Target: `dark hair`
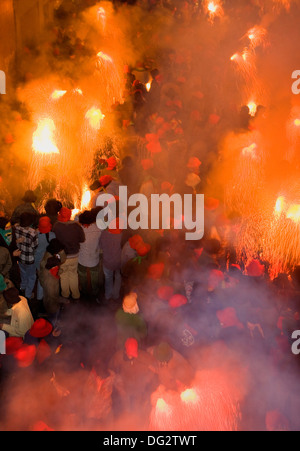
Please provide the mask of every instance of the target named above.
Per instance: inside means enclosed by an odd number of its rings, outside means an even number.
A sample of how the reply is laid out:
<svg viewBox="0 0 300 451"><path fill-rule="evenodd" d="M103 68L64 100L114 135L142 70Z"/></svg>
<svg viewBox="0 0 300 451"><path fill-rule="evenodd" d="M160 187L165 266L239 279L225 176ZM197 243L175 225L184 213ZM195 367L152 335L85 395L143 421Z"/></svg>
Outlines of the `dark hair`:
<svg viewBox="0 0 300 451"><path fill-rule="evenodd" d="M21 214L20 219L20 226L23 227L28 227L34 224L35 218L34 214L27 212L25 212Z"/></svg>
<svg viewBox="0 0 300 451"><path fill-rule="evenodd" d="M58 214L62 207L62 203L59 201L55 199L50 199L46 202L45 206L45 210L48 216L49 215L54 215Z"/></svg>
<svg viewBox="0 0 300 451"><path fill-rule="evenodd" d="M57 254L61 251L65 249L64 245L57 239L55 238L53 239L52 239L46 249L47 251L48 252L53 255Z"/></svg>
<svg viewBox="0 0 300 451"><path fill-rule="evenodd" d="M52 257L48 258L45 268L49 270L57 266L60 266L61 262L61 260L59 258L55 257Z"/></svg>

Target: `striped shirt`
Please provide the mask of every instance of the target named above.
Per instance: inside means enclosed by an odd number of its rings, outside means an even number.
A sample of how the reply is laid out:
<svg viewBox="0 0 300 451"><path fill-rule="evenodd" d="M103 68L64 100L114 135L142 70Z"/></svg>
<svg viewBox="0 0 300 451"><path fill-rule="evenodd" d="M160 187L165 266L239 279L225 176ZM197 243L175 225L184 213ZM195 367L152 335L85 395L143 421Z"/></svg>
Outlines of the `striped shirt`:
<svg viewBox="0 0 300 451"><path fill-rule="evenodd" d="M16 226L15 230L17 246L21 253L19 258L21 263L29 265L29 264L33 264L35 260L34 256L35 250L38 245L38 232L32 228L27 228Z"/></svg>

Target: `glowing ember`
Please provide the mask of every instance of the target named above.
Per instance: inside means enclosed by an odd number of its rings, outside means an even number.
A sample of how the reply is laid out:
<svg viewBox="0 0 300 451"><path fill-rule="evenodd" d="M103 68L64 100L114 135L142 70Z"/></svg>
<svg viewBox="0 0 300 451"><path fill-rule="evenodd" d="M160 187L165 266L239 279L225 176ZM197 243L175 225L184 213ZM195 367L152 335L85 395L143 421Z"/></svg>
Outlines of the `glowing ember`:
<svg viewBox="0 0 300 451"><path fill-rule="evenodd" d="M55 90L52 94L51 96L52 100L57 100L63 97L67 92L68 91L59 90Z"/></svg>
<svg viewBox="0 0 300 451"><path fill-rule="evenodd" d="M198 400L198 396L195 390L193 389L188 389L183 392L182 392L180 396L182 401L186 403L196 403Z"/></svg>
<svg viewBox="0 0 300 451"><path fill-rule="evenodd" d="M300 119L295 119L294 124L296 127L300 127Z"/></svg>
<svg viewBox="0 0 300 451"><path fill-rule="evenodd" d="M249 39L251 41L251 45L254 49L255 48L261 45L265 45L266 43L267 30L264 28L259 26L255 26L250 30L249 31L247 35Z"/></svg>
<svg viewBox="0 0 300 451"><path fill-rule="evenodd" d="M296 223L299 223L300 221L300 205L294 205L296 204L292 205L291 205L287 212L287 219L290 219Z"/></svg>
<svg viewBox="0 0 300 451"><path fill-rule="evenodd" d="M55 132L55 126L53 120L49 119L44 119L39 122L37 130L33 133L33 149L36 153L45 154L58 154L59 151L54 141L53 135Z"/></svg>
<svg viewBox="0 0 300 451"><path fill-rule="evenodd" d="M89 122L91 127L96 130L99 130L101 127L102 122L106 115L102 114L101 110L94 107L87 112L85 116L86 118Z"/></svg>
<svg viewBox="0 0 300 451"><path fill-rule="evenodd" d="M110 56L106 54L101 51L97 54L97 58L98 56L99 60L101 60L105 62L113 63L113 60Z"/></svg>
<svg viewBox="0 0 300 451"><path fill-rule="evenodd" d="M207 0L206 2L206 6L207 12L211 21L217 16L219 16L219 17L223 15L223 11L220 0Z"/></svg>
<svg viewBox="0 0 300 451"><path fill-rule="evenodd" d="M234 61L237 60L239 56L238 53L236 53L230 58L232 60L230 61Z"/></svg>
<svg viewBox="0 0 300 451"><path fill-rule="evenodd" d="M215 2L210 2L208 5L208 11L211 13L215 13L217 10L218 6L215 4L213 3Z"/></svg>
<svg viewBox="0 0 300 451"><path fill-rule="evenodd" d="M253 118L256 114L257 110L257 104L254 102L252 101L248 103L249 113Z"/></svg>
<svg viewBox="0 0 300 451"><path fill-rule="evenodd" d="M79 93L77 94L83 95L83 91L79 88L75 88L77 89L74 89L74 93Z"/></svg>

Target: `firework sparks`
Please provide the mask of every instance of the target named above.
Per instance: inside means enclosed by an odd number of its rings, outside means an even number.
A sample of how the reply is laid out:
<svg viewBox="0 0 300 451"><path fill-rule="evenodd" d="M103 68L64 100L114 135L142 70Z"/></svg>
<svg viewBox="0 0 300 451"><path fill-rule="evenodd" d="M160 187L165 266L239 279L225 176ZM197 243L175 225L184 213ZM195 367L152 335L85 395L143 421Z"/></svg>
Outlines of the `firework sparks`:
<svg viewBox="0 0 300 451"><path fill-rule="evenodd" d="M297 224L300 223L300 205L294 204L295 205L291 205L288 210L286 215L287 219L290 219Z"/></svg>
<svg viewBox="0 0 300 451"><path fill-rule="evenodd" d="M111 63L113 63L113 59L108 55L101 51L97 54L98 60L98 62Z"/></svg>
<svg viewBox="0 0 300 451"><path fill-rule="evenodd" d="M266 46L267 44L267 30L264 28L260 26L256 26L254 27L248 31L247 36L250 41L251 45L253 49L259 46Z"/></svg>
<svg viewBox="0 0 300 451"><path fill-rule="evenodd" d="M53 120L49 119L44 119L39 122L37 130L33 133L33 149L35 153L46 154L59 154L59 151L55 143L53 135L54 135L56 129Z"/></svg>
<svg viewBox="0 0 300 451"><path fill-rule="evenodd" d="M99 130L101 127L102 122L106 115L102 114L101 110L95 107L94 107L87 111L87 112L85 116L87 120L88 120L91 127L96 130Z"/></svg>
<svg viewBox="0 0 300 451"><path fill-rule="evenodd" d="M84 189L81 202L81 211L85 211L83 210L88 209L91 201L91 192L86 188L88 187L84 187Z"/></svg>
<svg viewBox="0 0 300 451"><path fill-rule="evenodd" d="M222 6L222 4L220 0L206 0L205 7L208 15L211 22L217 17L221 17L224 13Z"/></svg>
<svg viewBox="0 0 300 451"><path fill-rule="evenodd" d="M190 403L195 404L196 402L197 404L198 398L197 392L193 389L188 389L183 392L182 392L180 396L182 401L186 403Z"/></svg>
<svg viewBox="0 0 300 451"><path fill-rule="evenodd" d="M253 117L255 117L257 110L257 105L254 101L250 101L247 106L248 106L249 110L249 114Z"/></svg>

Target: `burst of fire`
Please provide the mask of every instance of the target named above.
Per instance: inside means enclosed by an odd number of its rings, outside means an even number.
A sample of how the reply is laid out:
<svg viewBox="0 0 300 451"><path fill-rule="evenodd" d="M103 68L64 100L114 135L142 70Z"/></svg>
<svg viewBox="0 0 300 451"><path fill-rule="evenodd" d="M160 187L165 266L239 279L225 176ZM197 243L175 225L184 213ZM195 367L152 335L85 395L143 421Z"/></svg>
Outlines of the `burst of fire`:
<svg viewBox="0 0 300 451"><path fill-rule="evenodd" d="M252 157L256 156L255 153L256 148L257 150L257 145L258 144L254 143L252 144L248 147L243 148L242 153L243 155L248 156L252 156Z"/></svg>
<svg viewBox="0 0 300 451"><path fill-rule="evenodd" d="M294 121L294 125L297 127L300 127L300 119L295 119Z"/></svg>
<svg viewBox="0 0 300 451"><path fill-rule="evenodd" d="M257 104L253 101L252 101L248 103L249 113L253 118L256 114L257 110Z"/></svg>
<svg viewBox="0 0 300 451"><path fill-rule="evenodd" d="M88 209L91 201L91 192L86 188L84 188L84 192L82 196L81 205L81 211Z"/></svg>
<svg viewBox="0 0 300 451"><path fill-rule="evenodd" d="M222 4L220 0L206 0L206 9L208 14L211 21L216 17L220 17L223 15L223 11Z"/></svg>
<svg viewBox="0 0 300 451"><path fill-rule="evenodd" d="M280 196L277 200L276 202L275 209L275 214L277 215L281 215L284 211L286 205L286 201L284 196Z"/></svg>
<svg viewBox="0 0 300 451"><path fill-rule="evenodd" d="M254 49L255 48L261 45L266 45L267 30L264 28L260 26L256 26L249 30L247 35L251 43L251 45Z"/></svg>
<svg viewBox="0 0 300 451"><path fill-rule="evenodd" d="M195 390L193 389L188 389L183 392L182 392L180 396L182 401L186 403L197 403L198 399L198 396Z"/></svg>
<svg viewBox="0 0 300 451"><path fill-rule="evenodd" d="M296 204L290 206L287 212L287 216L286 214L287 219L290 219L297 224L300 223L300 205Z"/></svg>
<svg viewBox="0 0 300 451"><path fill-rule="evenodd" d="M113 59L108 55L101 51L97 54L98 59L101 61L101 60L105 62L113 63Z"/></svg>
<svg viewBox="0 0 300 451"><path fill-rule="evenodd" d="M82 95L83 95L83 91L79 88L75 88L77 89L74 89L74 93L76 93Z"/></svg>
<svg viewBox="0 0 300 451"><path fill-rule="evenodd" d="M88 120L91 127L96 130L99 130L101 127L102 122L106 115L102 114L101 110L95 107L94 107L87 111L87 112L85 116L87 120Z"/></svg>
<svg viewBox="0 0 300 451"><path fill-rule="evenodd" d="M68 91L60 90L55 90L52 94L51 96L52 100L57 100L63 97L67 92Z"/></svg>
<svg viewBox="0 0 300 451"><path fill-rule="evenodd" d="M53 120L49 119L44 119L39 121L37 130L33 133L33 149L36 153L45 154L59 154L59 151L55 143L53 135L54 135L56 129Z"/></svg>
<svg viewBox="0 0 300 451"><path fill-rule="evenodd" d="M146 88L147 92L149 92L151 88L152 82L152 80L151 80L146 84Z"/></svg>

